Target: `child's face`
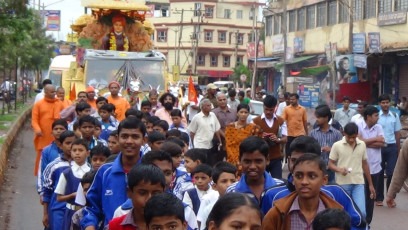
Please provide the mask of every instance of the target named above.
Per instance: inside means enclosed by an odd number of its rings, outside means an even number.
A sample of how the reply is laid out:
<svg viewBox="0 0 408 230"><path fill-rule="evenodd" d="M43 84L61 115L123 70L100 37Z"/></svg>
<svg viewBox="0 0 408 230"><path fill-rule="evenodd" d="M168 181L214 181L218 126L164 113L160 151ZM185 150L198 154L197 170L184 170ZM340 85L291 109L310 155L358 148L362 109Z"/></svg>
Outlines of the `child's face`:
<svg viewBox="0 0 408 230"><path fill-rule="evenodd" d="M148 134L152 132L153 130L153 123L149 123L149 121L146 126L146 130Z"/></svg>
<svg viewBox="0 0 408 230"><path fill-rule="evenodd" d="M122 128L119 134L119 144L123 155L129 157L139 156L140 152L140 148L144 143L144 134L142 133L140 129L130 129Z"/></svg>
<svg viewBox="0 0 408 230"><path fill-rule="evenodd" d="M91 185L91 183L86 183L82 184L84 196L86 197L86 194L89 189Z"/></svg>
<svg viewBox="0 0 408 230"><path fill-rule="evenodd" d="M82 145L78 144L73 144L71 148L71 154L72 160L74 160L80 166L84 164L88 155L89 155L89 151L87 151L86 147Z"/></svg>
<svg viewBox="0 0 408 230"><path fill-rule="evenodd" d="M166 135L166 131L161 127L159 126L155 126L154 125L153 130L161 133L165 135Z"/></svg>
<svg viewBox="0 0 408 230"><path fill-rule="evenodd" d="M112 154L116 154L120 152L120 146L118 141L118 137L114 136L109 136L108 139L108 146Z"/></svg>
<svg viewBox="0 0 408 230"><path fill-rule="evenodd" d="M147 126L148 122L146 118L144 116L141 120L144 125Z"/></svg>
<svg viewBox="0 0 408 230"><path fill-rule="evenodd" d="M175 216L162 216L158 217L154 217L152 218L148 227L148 230L155 230L159 229L164 230L185 230L187 229L187 225L186 222L183 222Z"/></svg>
<svg viewBox="0 0 408 230"><path fill-rule="evenodd" d="M171 116L171 118L173 122L173 123L176 127L180 126L181 122L181 117L175 116Z"/></svg>
<svg viewBox="0 0 408 230"><path fill-rule="evenodd" d="M199 190L203 191L207 191L209 188L209 184L212 180L211 177L206 174L202 172L199 172L194 174L195 184Z"/></svg>
<svg viewBox="0 0 408 230"><path fill-rule="evenodd" d="M55 125L53 129L52 130L52 134L56 141L57 140L59 139L62 132L66 131L66 128L64 126L60 125Z"/></svg>
<svg viewBox="0 0 408 230"><path fill-rule="evenodd" d="M172 157L173 165L173 169L175 169L179 167L183 159L183 152L182 154Z"/></svg>
<svg viewBox="0 0 408 230"><path fill-rule="evenodd" d="M165 176L166 182L166 188L168 188L169 187L172 180L172 163L168 161L164 160L162 161L158 160L154 160L152 163L159 168L160 168Z"/></svg>
<svg viewBox="0 0 408 230"><path fill-rule="evenodd" d="M61 148L64 153L65 154L69 156L70 158L71 154L71 150L72 142L77 138L75 137L67 137L62 143L62 144Z"/></svg>
<svg viewBox="0 0 408 230"><path fill-rule="evenodd" d="M317 163L313 161L307 161L299 163L294 169L293 176L293 182L299 195L299 198L306 199L310 199L319 196L320 189L323 185L327 184L328 176L323 174L323 171L319 167Z"/></svg>
<svg viewBox="0 0 408 230"><path fill-rule="evenodd" d="M104 121L108 121L110 117L111 114L107 111L105 110L99 110L99 114L102 120Z"/></svg>
<svg viewBox="0 0 408 230"><path fill-rule="evenodd" d="M79 131L81 132L82 138L87 140L91 140L94 134L95 129L95 125L92 123L88 122L84 122L80 127L79 125Z"/></svg>
<svg viewBox="0 0 408 230"><path fill-rule="evenodd" d="M235 174L224 172L220 174L220 175L217 182L215 183L214 184L214 189L217 190L220 195L220 196L224 195L228 187L232 184L236 182L236 178Z"/></svg>
<svg viewBox="0 0 408 230"><path fill-rule="evenodd" d="M241 160L242 170L245 175L246 175L247 179L248 180L255 181L259 182L264 176L264 172L268 163L269 163L264 155L258 150L257 150L252 153L243 153Z"/></svg>
<svg viewBox="0 0 408 230"><path fill-rule="evenodd" d="M101 132L101 127L97 126L95 126L94 133L94 137L98 139L101 134L102 130Z"/></svg>
<svg viewBox="0 0 408 230"><path fill-rule="evenodd" d="M144 113L150 113L152 108L149 106L144 106L142 107L141 108L141 112Z"/></svg>
<svg viewBox="0 0 408 230"><path fill-rule="evenodd" d="M96 105L98 109L104 105L104 104L108 104L107 103L106 101L99 101Z"/></svg>
<svg viewBox="0 0 408 230"><path fill-rule="evenodd" d="M91 109L89 108L87 108L82 111L78 111L78 117L81 117L86 115L90 115L91 113Z"/></svg>
<svg viewBox="0 0 408 230"><path fill-rule="evenodd" d="M164 142L164 140L160 140L153 142L154 143L149 142L149 147L150 145L151 150L160 150L161 147Z"/></svg>
<svg viewBox="0 0 408 230"><path fill-rule="evenodd" d="M253 208L246 206L241 206L233 211L230 215L221 222L220 226L216 226L213 220L210 222L208 228L210 230L218 229L223 230L237 229L254 230L258 230L262 229L262 219L258 211Z"/></svg>
<svg viewBox="0 0 408 230"><path fill-rule="evenodd" d="M128 189L128 196L132 201L133 207L136 213L143 215L144 213L144 208L147 201L154 195L159 194L164 192L164 188L160 185L160 183L155 184L151 184L150 182L141 181L139 184L130 189Z"/></svg>
<svg viewBox="0 0 408 230"><path fill-rule="evenodd" d="M194 161L190 158L188 157L184 157L185 163L184 161L184 165L186 169L186 170L188 173L192 173L193 172L195 168L199 163L198 161Z"/></svg>
<svg viewBox="0 0 408 230"><path fill-rule="evenodd" d="M96 172L100 167L101 166L105 163L107 158L105 157L107 156L101 155L95 154L97 155L93 155L91 159L91 163L93 170L94 168Z"/></svg>

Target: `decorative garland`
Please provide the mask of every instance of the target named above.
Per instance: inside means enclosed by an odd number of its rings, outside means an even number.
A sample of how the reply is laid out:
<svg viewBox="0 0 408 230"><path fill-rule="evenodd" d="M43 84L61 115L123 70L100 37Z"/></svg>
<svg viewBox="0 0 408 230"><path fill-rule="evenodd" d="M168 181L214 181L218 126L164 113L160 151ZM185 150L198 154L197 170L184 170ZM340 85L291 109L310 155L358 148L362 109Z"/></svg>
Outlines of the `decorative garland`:
<svg viewBox="0 0 408 230"><path fill-rule="evenodd" d="M113 32L111 32L110 35L109 44L110 42L110 50L112 50L116 51L117 49L116 42L116 38ZM129 42L125 34L125 33L122 34L124 41L124 46L123 44L124 50L124 51L128 51L129 49Z"/></svg>

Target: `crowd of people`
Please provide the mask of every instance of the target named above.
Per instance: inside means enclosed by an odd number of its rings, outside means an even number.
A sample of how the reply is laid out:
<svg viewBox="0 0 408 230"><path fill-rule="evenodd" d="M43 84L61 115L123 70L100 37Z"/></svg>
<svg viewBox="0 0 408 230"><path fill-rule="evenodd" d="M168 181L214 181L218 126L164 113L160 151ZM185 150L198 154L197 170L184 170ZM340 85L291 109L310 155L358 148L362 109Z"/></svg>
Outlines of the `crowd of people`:
<svg viewBox="0 0 408 230"><path fill-rule="evenodd" d="M374 205L381 206L385 197L388 206L395 207L395 196L401 187L407 173L408 144L404 144L401 156L397 160L400 144L399 131L401 127L398 115L389 110L390 97L385 94L379 98L380 110L363 102L359 103L358 112L349 108L350 98L343 98L343 108L336 110L333 117L328 105L319 105L315 110L316 123L309 134L306 109L299 104L299 96L295 93L286 93L277 97L260 92L256 99L263 102L263 113L258 116L253 115L250 93L233 89L221 93L214 84L208 83L205 96L196 86L197 101L189 101L187 96L182 100L167 92L160 94L153 88L142 101L131 106L119 93L120 86L116 81L108 84L110 95L106 98L95 95L95 89L90 86L77 94L77 99L72 102L65 98L64 88L55 89L50 80L44 80L44 91L37 95L32 112L32 126L35 135L34 144L37 154L34 173L37 177L37 189L43 209L43 223L46 229L181 229L323 229L366 229L372 221ZM283 180L282 165L288 163L289 175ZM387 176L387 196L384 195L384 171Z"/></svg>

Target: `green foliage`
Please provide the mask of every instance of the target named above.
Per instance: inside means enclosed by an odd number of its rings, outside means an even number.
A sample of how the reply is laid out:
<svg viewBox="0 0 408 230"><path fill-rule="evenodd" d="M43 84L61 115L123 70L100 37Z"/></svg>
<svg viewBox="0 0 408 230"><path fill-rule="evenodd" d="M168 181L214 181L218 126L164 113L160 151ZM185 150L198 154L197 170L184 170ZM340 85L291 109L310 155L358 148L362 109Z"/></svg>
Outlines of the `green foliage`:
<svg viewBox="0 0 408 230"><path fill-rule="evenodd" d="M241 63L239 63L239 65L234 68L233 69L233 77L235 81L237 81L242 82L240 81L240 77L242 74L246 74L247 75L247 79L245 83L248 84L250 83L251 73L251 72L246 66Z"/></svg>

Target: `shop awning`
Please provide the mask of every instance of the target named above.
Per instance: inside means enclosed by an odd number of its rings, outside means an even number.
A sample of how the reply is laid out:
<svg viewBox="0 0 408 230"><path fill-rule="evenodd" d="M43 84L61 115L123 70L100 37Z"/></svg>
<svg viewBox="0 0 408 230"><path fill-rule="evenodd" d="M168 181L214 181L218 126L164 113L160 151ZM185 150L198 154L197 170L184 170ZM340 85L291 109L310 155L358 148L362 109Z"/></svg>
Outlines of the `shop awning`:
<svg viewBox="0 0 408 230"><path fill-rule="evenodd" d="M318 66L303 68L302 71L298 72L294 72L290 71L291 76L306 77L306 76L317 75L325 71L330 70L330 66L328 65L324 65L322 66Z"/></svg>
<svg viewBox="0 0 408 230"><path fill-rule="evenodd" d="M280 70L284 64L288 64L287 65L298 63L303 61L308 60L312 58L316 57L316 55L308 55L310 56L305 56L294 58L295 59L291 62L289 62L283 63L285 62L278 63L275 67L276 70Z"/></svg>
<svg viewBox="0 0 408 230"><path fill-rule="evenodd" d="M226 78L230 75L233 74L233 71L224 71L208 70L199 70L198 73L202 76L206 76L214 78Z"/></svg>
<svg viewBox="0 0 408 230"><path fill-rule="evenodd" d="M258 60L256 61L260 62L264 62L278 60L282 57L261 57L256 59ZM255 61L255 58L249 58L250 61Z"/></svg>

